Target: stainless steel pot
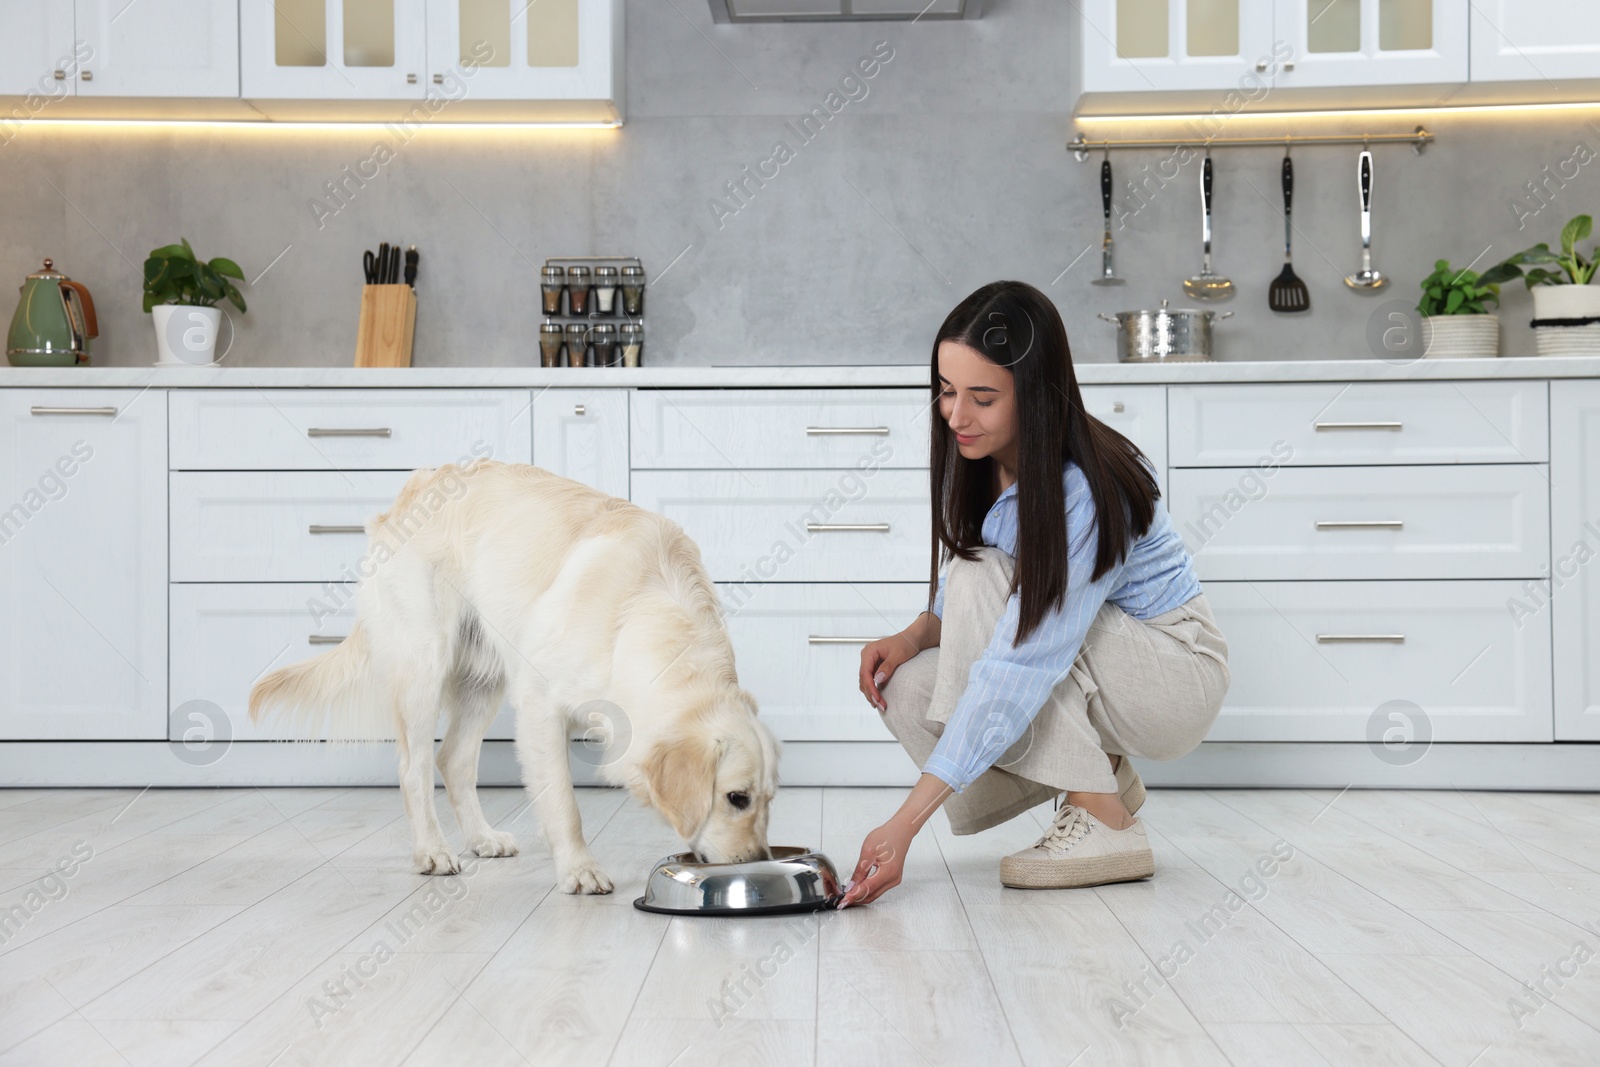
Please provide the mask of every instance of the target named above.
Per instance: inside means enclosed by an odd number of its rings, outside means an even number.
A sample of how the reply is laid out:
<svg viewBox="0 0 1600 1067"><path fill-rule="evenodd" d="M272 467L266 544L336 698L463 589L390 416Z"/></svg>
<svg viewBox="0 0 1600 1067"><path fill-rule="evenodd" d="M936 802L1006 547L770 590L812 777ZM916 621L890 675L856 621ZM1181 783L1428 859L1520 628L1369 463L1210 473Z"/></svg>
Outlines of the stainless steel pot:
<svg viewBox="0 0 1600 1067"><path fill-rule="evenodd" d="M1182 361L1203 361L1211 359L1211 326L1213 321L1233 315L1232 311L1218 312L1169 307L1167 299L1162 299L1160 309L1118 312L1114 317L1100 312L1099 318L1117 325L1118 359L1123 362Z"/></svg>

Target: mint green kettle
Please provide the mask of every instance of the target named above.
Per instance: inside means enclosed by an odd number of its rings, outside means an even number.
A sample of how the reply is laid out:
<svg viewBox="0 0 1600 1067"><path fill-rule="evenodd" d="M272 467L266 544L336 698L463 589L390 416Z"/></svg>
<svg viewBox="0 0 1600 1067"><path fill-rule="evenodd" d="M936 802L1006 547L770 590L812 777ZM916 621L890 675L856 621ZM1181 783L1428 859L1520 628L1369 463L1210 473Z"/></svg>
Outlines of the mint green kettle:
<svg viewBox="0 0 1600 1067"><path fill-rule="evenodd" d="M98 336L98 325L92 297L83 285L54 270L52 260L46 258L42 270L28 275L21 289L21 298L11 323L7 345L7 357L13 366L69 366L89 363L88 340Z"/></svg>

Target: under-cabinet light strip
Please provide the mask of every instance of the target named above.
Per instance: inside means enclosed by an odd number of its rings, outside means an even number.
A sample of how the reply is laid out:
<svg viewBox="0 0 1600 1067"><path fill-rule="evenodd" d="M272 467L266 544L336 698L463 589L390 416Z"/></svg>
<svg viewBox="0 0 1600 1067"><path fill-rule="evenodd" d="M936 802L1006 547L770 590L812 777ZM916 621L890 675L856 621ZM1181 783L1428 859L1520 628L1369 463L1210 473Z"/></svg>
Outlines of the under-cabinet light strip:
<svg viewBox="0 0 1600 1067"><path fill-rule="evenodd" d="M223 129L325 130L380 129L404 124L409 129L453 129L473 131L500 130L550 130L619 129L622 124L618 122L435 122L422 124L408 123L403 117L390 120L312 121L143 119L87 119L36 118L21 120L11 127L13 132L39 125L58 128L91 127L216 130ZM0 115L0 124L6 121Z"/></svg>

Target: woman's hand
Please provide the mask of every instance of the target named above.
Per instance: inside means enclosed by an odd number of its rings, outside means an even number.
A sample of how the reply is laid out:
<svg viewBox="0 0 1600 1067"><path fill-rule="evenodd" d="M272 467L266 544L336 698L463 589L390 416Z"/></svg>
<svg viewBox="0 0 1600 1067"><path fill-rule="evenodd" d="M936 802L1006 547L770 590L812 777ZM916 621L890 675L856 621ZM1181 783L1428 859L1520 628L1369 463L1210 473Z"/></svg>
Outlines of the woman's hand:
<svg viewBox="0 0 1600 1067"><path fill-rule="evenodd" d="M918 828L898 813L893 818L867 835L862 845L859 861L852 875L850 888L836 906L841 909L852 905L869 903L901 882L908 847Z"/></svg>
<svg viewBox="0 0 1600 1067"><path fill-rule="evenodd" d="M837 905L840 909L855 904L869 903L900 883L910 842L932 815L953 792L952 788L937 776L923 772L898 811L886 823L870 832L863 842L859 861L852 875L849 888Z"/></svg>
<svg viewBox="0 0 1600 1067"><path fill-rule="evenodd" d="M899 666L922 651L912 638L909 629L898 634L876 640L864 646L861 655L861 664L858 678L860 690L881 713L887 708L881 690Z"/></svg>

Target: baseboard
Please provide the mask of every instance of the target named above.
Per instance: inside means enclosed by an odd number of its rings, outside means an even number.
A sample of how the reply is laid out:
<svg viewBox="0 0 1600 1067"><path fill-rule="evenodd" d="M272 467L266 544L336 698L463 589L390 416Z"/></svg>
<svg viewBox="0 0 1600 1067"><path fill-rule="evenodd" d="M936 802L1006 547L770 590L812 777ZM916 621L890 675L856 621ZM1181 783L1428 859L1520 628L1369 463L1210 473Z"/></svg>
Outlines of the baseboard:
<svg viewBox="0 0 1600 1067"><path fill-rule="evenodd" d="M1600 743L1437 743L1405 763L1387 762L1397 757L1360 743L1272 742L1208 742L1180 760L1161 762L1133 759L1147 786L1207 788L1341 788L1600 791ZM237 742L222 749L196 752L170 742L0 741L0 787L392 786L396 783L395 747L388 742L322 743ZM790 742L784 743L780 783L792 786L910 786L918 769L896 742ZM520 773L511 741L485 741L479 778L483 785L520 785ZM601 785L596 769L574 756L574 781L586 785Z"/></svg>

